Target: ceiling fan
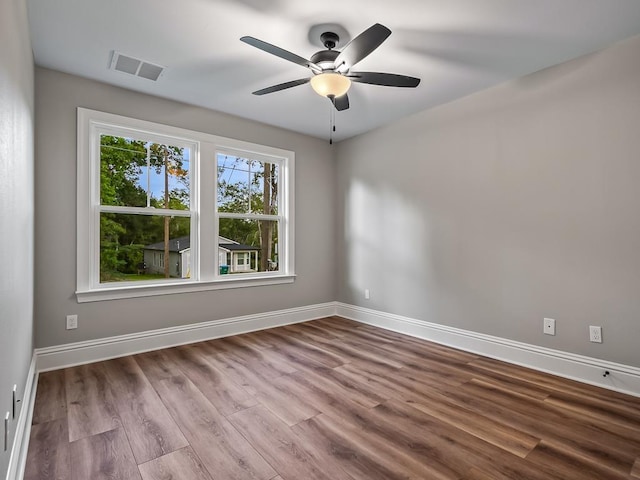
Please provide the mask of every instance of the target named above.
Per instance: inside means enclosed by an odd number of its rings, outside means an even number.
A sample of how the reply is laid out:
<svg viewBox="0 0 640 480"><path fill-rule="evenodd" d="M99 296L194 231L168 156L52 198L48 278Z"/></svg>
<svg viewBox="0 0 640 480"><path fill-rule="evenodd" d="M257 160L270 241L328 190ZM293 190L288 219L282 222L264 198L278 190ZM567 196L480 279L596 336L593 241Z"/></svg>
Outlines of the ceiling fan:
<svg viewBox="0 0 640 480"><path fill-rule="evenodd" d="M284 49L250 36L244 36L239 40L266 52L312 70L313 76L295 80L275 85L252 92L255 95L263 95L310 83L315 92L330 99L337 111L342 111L349 108L349 99L347 94L352 82L394 87L417 87L420 82L419 78L396 74L375 72L361 72L353 71L352 67L366 57L382 44L391 35L391 30L380 24L375 24L363 32L346 45L341 51L334 50L340 39L339 35L330 31L324 32L319 36L325 49L317 52L308 60Z"/></svg>

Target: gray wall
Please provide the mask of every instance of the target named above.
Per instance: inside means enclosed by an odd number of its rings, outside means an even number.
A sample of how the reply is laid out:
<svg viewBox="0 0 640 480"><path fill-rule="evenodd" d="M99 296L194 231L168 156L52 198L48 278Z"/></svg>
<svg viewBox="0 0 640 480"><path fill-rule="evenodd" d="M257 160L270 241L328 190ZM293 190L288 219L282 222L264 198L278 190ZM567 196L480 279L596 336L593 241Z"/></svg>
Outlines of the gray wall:
<svg viewBox="0 0 640 480"><path fill-rule="evenodd" d="M333 301L337 296L333 263L335 244L334 219L335 169L332 150L327 142L224 114L114 87L47 69L36 68L36 233L35 302L36 346L42 347L129 333ZM75 297L76 275L76 110L79 106L296 151L295 209L296 281L292 284L77 304ZM79 329L65 331L65 314L79 314Z"/></svg>
<svg viewBox="0 0 640 480"><path fill-rule="evenodd" d="M0 258L0 323L2 330L0 337L0 413L2 421L6 412L11 410L13 384L18 385L18 394L22 396L32 354L33 324L33 220L34 216L33 187L34 160L33 153L33 62L26 15L26 2L12 0L0 2L0 237L1 241ZM0 478L5 478L10 452L3 452L0 445ZM16 422L12 422L10 431L12 440L15 432Z"/></svg>
<svg viewBox="0 0 640 480"><path fill-rule="evenodd" d="M601 51L416 115L386 127L339 144L337 155L339 252L343 252L338 300L392 313L640 367L640 101L640 36ZM604 344L588 343L588 325L602 325ZM542 317L557 319L557 336L542 335ZM364 288L371 290L371 300L364 300Z"/></svg>

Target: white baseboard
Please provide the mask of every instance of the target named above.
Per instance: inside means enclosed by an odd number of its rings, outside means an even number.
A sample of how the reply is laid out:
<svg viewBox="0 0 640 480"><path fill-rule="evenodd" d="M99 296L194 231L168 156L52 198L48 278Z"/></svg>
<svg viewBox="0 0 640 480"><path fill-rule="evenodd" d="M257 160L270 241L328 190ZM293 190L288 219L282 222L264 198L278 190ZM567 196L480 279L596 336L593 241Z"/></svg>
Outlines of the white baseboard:
<svg viewBox="0 0 640 480"><path fill-rule="evenodd" d="M330 316L335 314L335 302L244 316L149 331L51 347L35 349L37 360L37 370L41 372L94 362L149 351L255 331L307 321Z"/></svg>
<svg viewBox="0 0 640 480"><path fill-rule="evenodd" d="M424 339L463 350L589 384L640 397L640 368L625 365L501 338L396 315L336 302L336 315L363 323ZM609 375L603 376L603 371L610 371Z"/></svg>
<svg viewBox="0 0 640 480"><path fill-rule="evenodd" d="M34 353L37 371L47 371L149 351L287 325L335 315L416 337L567 378L640 397L640 368L616 363L447 326L337 302L322 304L174 327L38 349ZM608 376L602 377L605 370L610 372Z"/></svg>
<svg viewBox="0 0 640 480"><path fill-rule="evenodd" d="M36 354L34 352L26 381L15 433L8 466L6 480L15 480L22 479L23 477L26 464L33 412L36 394L38 373L36 368L37 360Z"/></svg>

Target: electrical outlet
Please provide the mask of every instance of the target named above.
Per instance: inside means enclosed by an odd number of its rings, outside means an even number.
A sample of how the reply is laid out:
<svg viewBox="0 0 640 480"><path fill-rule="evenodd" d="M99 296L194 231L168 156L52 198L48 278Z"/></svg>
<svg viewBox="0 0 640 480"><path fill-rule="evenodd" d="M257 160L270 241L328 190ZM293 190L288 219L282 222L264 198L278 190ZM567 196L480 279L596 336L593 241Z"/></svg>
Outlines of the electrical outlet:
<svg viewBox="0 0 640 480"><path fill-rule="evenodd" d="M66 318L66 329L68 330L73 329L77 329L78 327L78 315L67 315Z"/></svg>
<svg viewBox="0 0 640 480"><path fill-rule="evenodd" d="M543 333L549 335L555 335L555 330L556 332L555 325L555 319L549 318L544 318L543 321Z"/></svg>
<svg viewBox="0 0 640 480"><path fill-rule="evenodd" d="M602 343L602 327L600 326L589 326L590 342L598 343Z"/></svg>
<svg viewBox="0 0 640 480"><path fill-rule="evenodd" d="M365 299L369 300L370 298L370 291L369 289L365 289L364 294Z"/></svg>

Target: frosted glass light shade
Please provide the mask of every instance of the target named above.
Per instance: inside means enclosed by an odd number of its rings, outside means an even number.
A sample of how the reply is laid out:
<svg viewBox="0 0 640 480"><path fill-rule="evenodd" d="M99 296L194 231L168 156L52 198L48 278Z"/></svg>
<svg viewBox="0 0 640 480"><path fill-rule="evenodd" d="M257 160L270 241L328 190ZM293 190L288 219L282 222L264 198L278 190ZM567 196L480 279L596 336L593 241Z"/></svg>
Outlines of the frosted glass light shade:
<svg viewBox="0 0 640 480"><path fill-rule="evenodd" d="M337 98L347 93L351 85L350 79L338 73L321 73L311 78L310 83L315 92L324 97L333 96Z"/></svg>

